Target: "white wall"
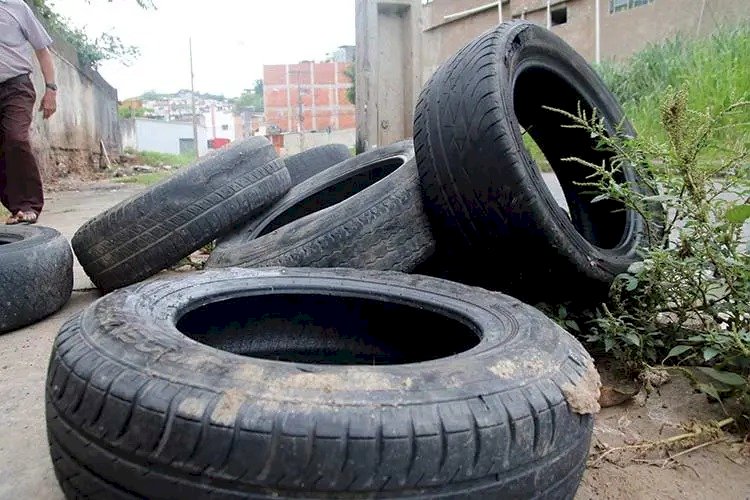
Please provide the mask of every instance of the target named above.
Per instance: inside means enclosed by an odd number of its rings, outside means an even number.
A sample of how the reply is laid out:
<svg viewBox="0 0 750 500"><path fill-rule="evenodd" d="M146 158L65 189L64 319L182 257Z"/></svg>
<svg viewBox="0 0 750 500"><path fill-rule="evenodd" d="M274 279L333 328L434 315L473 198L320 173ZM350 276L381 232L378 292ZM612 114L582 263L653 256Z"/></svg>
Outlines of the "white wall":
<svg viewBox="0 0 750 500"><path fill-rule="evenodd" d="M236 138L234 114L224 111L215 110L213 114L213 123L212 120L212 113L208 112L203 114L204 121L206 125L207 133L209 139L219 138L234 141ZM215 127L215 136L214 133L214 125Z"/></svg>
<svg viewBox="0 0 750 500"><path fill-rule="evenodd" d="M296 154L304 150L319 146L330 144L343 144L350 148L355 146L356 136L356 129L333 130L330 134L325 132L308 133L304 133L302 138L299 133L292 133L284 134L284 151L286 155Z"/></svg>
<svg viewBox="0 0 750 500"><path fill-rule="evenodd" d="M109 155L114 157L120 150L120 134L117 110L117 91L111 86L95 71L80 64L75 49L54 32L50 31L54 41L51 51L60 89L57 100L57 112L48 120L43 120L42 113L38 112L38 107L45 90L43 77L35 57L34 64L33 81L37 96L31 132L32 145L44 177L53 178L67 175L72 172L88 172L97 171L101 164L101 143L103 143Z"/></svg>
<svg viewBox="0 0 750 500"><path fill-rule="evenodd" d="M133 120L135 127L135 149L142 151L152 151L175 154L180 154L180 139L193 139L193 133L192 124L183 122L169 122L139 118ZM207 140L207 133L206 128L198 125L198 150L200 155L204 155L208 151ZM129 126L123 124L123 128L127 133Z"/></svg>

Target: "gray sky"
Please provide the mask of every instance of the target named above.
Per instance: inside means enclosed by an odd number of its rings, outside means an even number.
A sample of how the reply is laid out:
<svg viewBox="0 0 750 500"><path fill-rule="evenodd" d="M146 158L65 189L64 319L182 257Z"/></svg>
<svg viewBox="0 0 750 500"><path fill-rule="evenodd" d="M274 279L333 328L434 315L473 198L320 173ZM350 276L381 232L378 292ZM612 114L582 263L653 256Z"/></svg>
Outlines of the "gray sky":
<svg viewBox="0 0 750 500"><path fill-rule="evenodd" d="M303 60L320 60L341 45L353 45L355 39L353 0L155 0L158 9L145 11L137 7L135 0L89 0L58 0L53 3L56 11L67 17L93 37L105 31L120 36L124 43L138 46L142 54L129 68L117 62L103 62L99 72L118 90L120 99L138 95L147 90L170 92L189 87L188 38L192 35L196 90L233 96L239 95L243 89L251 87L254 80L262 77L262 64L294 63Z"/></svg>

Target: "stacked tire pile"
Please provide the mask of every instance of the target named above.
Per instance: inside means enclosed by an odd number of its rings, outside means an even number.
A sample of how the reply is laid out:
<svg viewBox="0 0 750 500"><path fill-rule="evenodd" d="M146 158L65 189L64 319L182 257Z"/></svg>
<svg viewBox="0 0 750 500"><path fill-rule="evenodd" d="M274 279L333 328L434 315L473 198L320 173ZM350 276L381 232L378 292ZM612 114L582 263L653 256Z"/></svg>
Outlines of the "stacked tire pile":
<svg viewBox="0 0 750 500"><path fill-rule="evenodd" d="M425 86L415 112L414 138L349 158L346 149L330 145L282 161L264 138L253 138L228 148L86 223L72 240L76 255L96 285L110 293L64 325L55 343L49 367L46 394L49 444L57 477L69 498L572 498L580 481L589 447L600 382L590 357L576 340L535 309L501 292L509 292L526 301L599 301L614 277L635 260L645 221L609 202L598 203L576 183L589 173L554 159L577 156L597 164L609 160L585 132L562 128L563 118L544 108L597 110L614 134L624 122L620 107L585 61L551 33L528 23L507 23L473 41L440 68ZM554 202L523 143L521 128L529 132L553 165L570 206L569 216ZM206 271L146 279L217 239Z"/></svg>

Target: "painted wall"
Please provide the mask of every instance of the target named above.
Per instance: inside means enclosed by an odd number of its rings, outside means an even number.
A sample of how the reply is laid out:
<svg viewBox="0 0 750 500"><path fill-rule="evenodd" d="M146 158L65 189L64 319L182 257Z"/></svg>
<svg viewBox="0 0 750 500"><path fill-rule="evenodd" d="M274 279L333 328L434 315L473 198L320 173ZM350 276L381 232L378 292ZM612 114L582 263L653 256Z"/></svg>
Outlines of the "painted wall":
<svg viewBox="0 0 750 500"><path fill-rule="evenodd" d="M119 124L117 112L117 91L96 72L80 64L75 50L55 33L49 32L56 43L51 49L57 74L57 83L59 87L57 113L49 120L43 120L41 113L35 112L31 133L33 146L44 177L60 177L72 172L84 173L99 169L104 163L101 157L101 140L111 157L121 150ZM44 82L38 64L32 76L37 94L37 108L44 91Z"/></svg>
<svg viewBox="0 0 750 500"><path fill-rule="evenodd" d="M548 23L547 0L502 0L502 10L498 11L498 3L485 0L433 0L426 4L421 0L356 0L357 100L356 107L358 152L412 136L413 110L423 85L440 65L478 35L497 26L500 20L523 19L546 27ZM679 33L691 36L709 34L721 25L750 20L750 0L658 0L618 12L610 12L610 0L549 0L550 9L565 9L567 22L549 27L592 63L596 57L595 16L597 1L600 9L600 56L602 60L622 60L652 43L672 37Z"/></svg>
<svg viewBox="0 0 750 500"><path fill-rule="evenodd" d="M343 144L351 148L355 146L356 132L354 128L349 129L332 131L330 134L325 132L311 133L305 133L302 137L297 133L289 133L283 135L284 143L282 154L289 155L295 154L313 147L331 144Z"/></svg>
<svg viewBox="0 0 750 500"><path fill-rule="evenodd" d="M170 122L140 118L122 120L122 139L123 147L131 148L140 151L152 151L175 154L180 154L180 139L193 140L193 131L192 124L188 122ZM198 147L200 156L208 151L208 136L206 128L198 125Z"/></svg>

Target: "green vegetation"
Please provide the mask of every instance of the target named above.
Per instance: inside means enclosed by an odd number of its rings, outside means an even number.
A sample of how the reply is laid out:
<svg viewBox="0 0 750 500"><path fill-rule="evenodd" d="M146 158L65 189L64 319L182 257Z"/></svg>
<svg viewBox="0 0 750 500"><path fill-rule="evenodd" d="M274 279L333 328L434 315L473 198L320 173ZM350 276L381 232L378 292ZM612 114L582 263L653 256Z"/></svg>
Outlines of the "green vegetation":
<svg viewBox="0 0 750 500"><path fill-rule="evenodd" d="M584 313L575 321L563 307L558 314L568 328L580 331L593 349L609 354L633 371L648 372L660 364L687 375L697 389L722 403L729 401L728 411L739 409L738 423L750 426L750 255L742 234L743 225L750 221L750 146L747 142L749 100L724 105L721 101L702 110L689 108L691 100L687 91L667 88L661 106L654 109L660 128L650 137L628 139L608 137L603 123L597 116L573 115L560 111L571 120L571 127L585 129L602 149L613 153L612 167L591 164L577 158L565 159L591 168L592 174L584 185L601 193L597 198L617 200L652 221L659 220L662 206L667 220L663 231L652 224L647 233L652 248L643 252L643 261L635 264L613 284L608 302L593 312ZM653 194L642 194L616 179L624 165L632 165L639 177L650 183Z"/></svg>
<svg viewBox="0 0 750 500"><path fill-rule="evenodd" d="M172 171L157 171L159 172L144 173L131 176L114 179L114 182L128 184L137 184L146 186L150 186L159 182L169 177L175 173Z"/></svg>
<svg viewBox="0 0 750 500"><path fill-rule="evenodd" d="M604 64L599 69L602 76L608 86L620 100L640 135L664 141L667 137L657 111L668 88L685 88L687 95L689 108L699 110L726 108L733 102L750 99L750 23L732 28L724 28L705 38L690 38L683 36L649 47L631 58L626 64ZM744 121L750 121L750 109L735 110L744 116ZM723 141L723 134L717 133L715 138ZM748 139L747 130L736 131L744 134Z"/></svg>
<svg viewBox="0 0 750 500"><path fill-rule="evenodd" d="M263 89L263 80L259 79L255 81L253 89L245 89L239 97L233 100L234 110L238 111L243 108L252 108L256 111L260 112L264 110Z"/></svg>
<svg viewBox="0 0 750 500"><path fill-rule="evenodd" d="M95 38L91 38L81 29L74 26L71 20L58 14L54 10L54 5L48 0L33 0L33 4L39 16L47 25L53 31L61 36L76 49L81 64L91 67L96 68L101 61L113 59L118 60L126 64L139 55L139 51L135 46L125 45L119 38L108 33L103 33ZM143 9L154 8L152 0L135 0Z"/></svg>
<svg viewBox="0 0 750 500"><path fill-rule="evenodd" d="M356 62L354 62L344 70L344 74L349 78L352 83L352 87L347 89L346 94L347 98L351 104L356 104Z"/></svg>
<svg viewBox="0 0 750 500"><path fill-rule="evenodd" d="M146 165L156 167L162 167L166 165L174 167L180 167L189 165L195 161L195 155L191 153L181 154L177 155L168 153L163 153L151 151L135 151L131 149L126 149L125 153L133 155L137 158L133 161L137 164Z"/></svg>
<svg viewBox="0 0 750 500"><path fill-rule="evenodd" d="M118 108L118 116L121 118L130 118L143 117L149 115L153 113L152 109L143 107L139 108L132 108L126 105L120 105Z"/></svg>

